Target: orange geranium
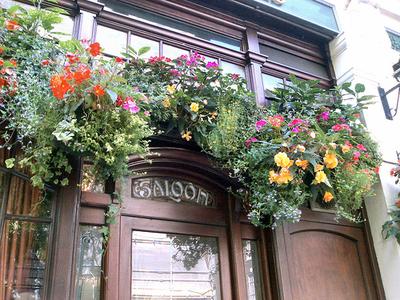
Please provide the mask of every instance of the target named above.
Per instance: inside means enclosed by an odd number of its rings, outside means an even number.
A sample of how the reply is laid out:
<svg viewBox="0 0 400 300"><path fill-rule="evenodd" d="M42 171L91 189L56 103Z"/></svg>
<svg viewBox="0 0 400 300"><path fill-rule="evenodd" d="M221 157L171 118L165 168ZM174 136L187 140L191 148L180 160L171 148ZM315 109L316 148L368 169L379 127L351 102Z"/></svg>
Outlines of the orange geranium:
<svg viewBox="0 0 400 300"><path fill-rule="evenodd" d="M72 86L69 83L66 77L67 76L59 75L53 75L50 80L50 86L54 96L59 100L63 99L66 93L73 90Z"/></svg>
<svg viewBox="0 0 400 300"><path fill-rule="evenodd" d="M94 42L96 43L93 43L89 45L88 50L90 54L90 55L94 56L94 57L99 55L100 53L101 48L99 43L98 42Z"/></svg>
<svg viewBox="0 0 400 300"><path fill-rule="evenodd" d="M76 83L79 84L80 84L86 80L90 79L91 75L91 73L90 69L86 66L83 66L83 65L79 67L77 71L73 73L73 77Z"/></svg>
<svg viewBox="0 0 400 300"><path fill-rule="evenodd" d="M18 22L14 20L6 20L5 23L6 29L11 31L16 30L20 27Z"/></svg>
<svg viewBox="0 0 400 300"><path fill-rule="evenodd" d="M97 85L93 87L93 91L96 96L103 96L105 93L104 89L99 85Z"/></svg>

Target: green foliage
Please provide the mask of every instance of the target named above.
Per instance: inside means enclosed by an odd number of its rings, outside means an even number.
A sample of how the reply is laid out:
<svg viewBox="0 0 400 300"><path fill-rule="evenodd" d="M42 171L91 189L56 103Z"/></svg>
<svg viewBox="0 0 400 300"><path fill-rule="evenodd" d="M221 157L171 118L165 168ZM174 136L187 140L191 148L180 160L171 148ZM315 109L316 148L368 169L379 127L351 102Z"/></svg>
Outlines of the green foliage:
<svg viewBox="0 0 400 300"><path fill-rule="evenodd" d="M396 239L399 244L400 242L400 210L397 206L389 212L389 215L391 219L385 222L382 227L382 233L384 238L387 239L391 237L397 238Z"/></svg>

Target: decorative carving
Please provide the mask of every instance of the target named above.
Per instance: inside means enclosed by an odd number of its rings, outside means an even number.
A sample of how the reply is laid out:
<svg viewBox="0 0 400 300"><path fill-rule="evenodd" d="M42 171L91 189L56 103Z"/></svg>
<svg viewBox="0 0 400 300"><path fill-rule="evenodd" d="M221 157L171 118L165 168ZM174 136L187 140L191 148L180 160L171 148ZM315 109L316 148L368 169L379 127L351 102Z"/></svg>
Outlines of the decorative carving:
<svg viewBox="0 0 400 300"><path fill-rule="evenodd" d="M155 199L172 200L178 203L181 202L187 202L209 207L215 207L216 205L214 198L211 193L196 184L178 179L157 177L150 177L146 178L132 178L131 192L132 198L143 199Z"/></svg>

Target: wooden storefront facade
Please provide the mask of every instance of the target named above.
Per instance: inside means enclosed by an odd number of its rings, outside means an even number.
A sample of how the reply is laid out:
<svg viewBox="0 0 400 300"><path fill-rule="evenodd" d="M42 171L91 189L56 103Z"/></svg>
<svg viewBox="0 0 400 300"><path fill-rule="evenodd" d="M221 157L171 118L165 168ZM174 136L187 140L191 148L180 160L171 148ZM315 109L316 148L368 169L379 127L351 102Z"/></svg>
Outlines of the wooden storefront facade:
<svg viewBox="0 0 400 300"><path fill-rule="evenodd" d="M171 137L162 136L152 139L152 164L132 155L128 164L133 175L121 182L108 182L99 187L86 182L86 162L76 159L69 186L61 188L47 186L45 196L30 186L28 177L22 170L6 169L3 161L14 154L3 151L0 158L0 299L255 299L273 299L298 300L327 299L372 300L385 298L369 231L367 214L365 224L335 222L333 214L304 207L301 222L263 231L250 224L239 200L229 195L228 188L234 184L227 174L213 166L212 160L192 145L188 145ZM79 39L89 39L101 42L107 56L115 56L128 45L135 47L148 45L152 47L150 55L177 56L195 51L220 64L228 73L237 73L246 78L250 89L254 90L258 105L266 105L269 100L266 90L286 81L288 74L294 74L301 79L319 79L322 87L329 87L336 83L329 58L328 43L334 36L332 32L308 27L237 3L246 1L188 1L184 0L70 1L62 0L57 4L68 11L62 29ZM111 195L117 190L123 201L121 212L114 224L110 225L110 238L107 248L103 249L101 227L106 223L105 210L115 200Z"/></svg>

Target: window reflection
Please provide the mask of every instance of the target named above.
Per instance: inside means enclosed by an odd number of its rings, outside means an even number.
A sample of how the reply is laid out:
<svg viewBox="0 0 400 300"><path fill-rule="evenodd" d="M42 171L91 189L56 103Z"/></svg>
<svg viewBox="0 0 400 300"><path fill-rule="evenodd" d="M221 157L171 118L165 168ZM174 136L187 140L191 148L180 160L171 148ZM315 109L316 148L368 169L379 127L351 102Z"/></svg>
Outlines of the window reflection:
<svg viewBox="0 0 400 300"><path fill-rule="evenodd" d="M246 280L247 290L247 300L262 300L261 283L261 275L259 267L260 264L258 250L256 241L248 240L242 240L243 251L243 255L244 259Z"/></svg>
<svg viewBox="0 0 400 300"><path fill-rule="evenodd" d="M4 227L0 248L0 258L1 262L0 267L0 299L8 300L15 299L33 299L38 300L44 298L44 292L46 268L48 264L48 249L49 225L36 223L12 220L6 220Z"/></svg>
<svg viewBox="0 0 400 300"><path fill-rule="evenodd" d="M150 50L146 53L141 56L143 58L148 58L156 56L159 56L159 42L145 38L139 36L133 35L131 35L131 45L135 50L139 50L141 48L146 47L150 47Z"/></svg>
<svg viewBox="0 0 400 300"><path fill-rule="evenodd" d="M220 67L222 68L222 72L225 74L231 73L238 74L243 78L245 78L245 74L244 67L231 63L225 61L221 61L221 63Z"/></svg>
<svg viewBox="0 0 400 300"><path fill-rule="evenodd" d="M181 299L212 300L220 299L220 281L217 238L207 237L133 231L132 236L132 299Z"/></svg>
<svg viewBox="0 0 400 300"><path fill-rule="evenodd" d="M77 281L78 279L77 298L79 300L96 300L100 299L101 283L102 257L103 249L102 247L103 239L99 226L86 226L80 225L80 250L78 264Z"/></svg>
<svg viewBox="0 0 400 300"><path fill-rule="evenodd" d="M186 55L189 56L189 51L176 47L170 45L164 44L163 47L163 56L173 59L178 57L182 55Z"/></svg>
<svg viewBox="0 0 400 300"><path fill-rule="evenodd" d="M271 92L273 91L277 88L282 88L283 86L283 79L278 77L275 77L271 75L266 74L262 74L262 77L264 90L267 90Z"/></svg>
<svg viewBox="0 0 400 300"><path fill-rule="evenodd" d="M115 56L121 56L121 52L126 52L127 42L127 33L99 25L98 24L96 34L96 41L100 43L101 47L104 49L104 53Z"/></svg>

